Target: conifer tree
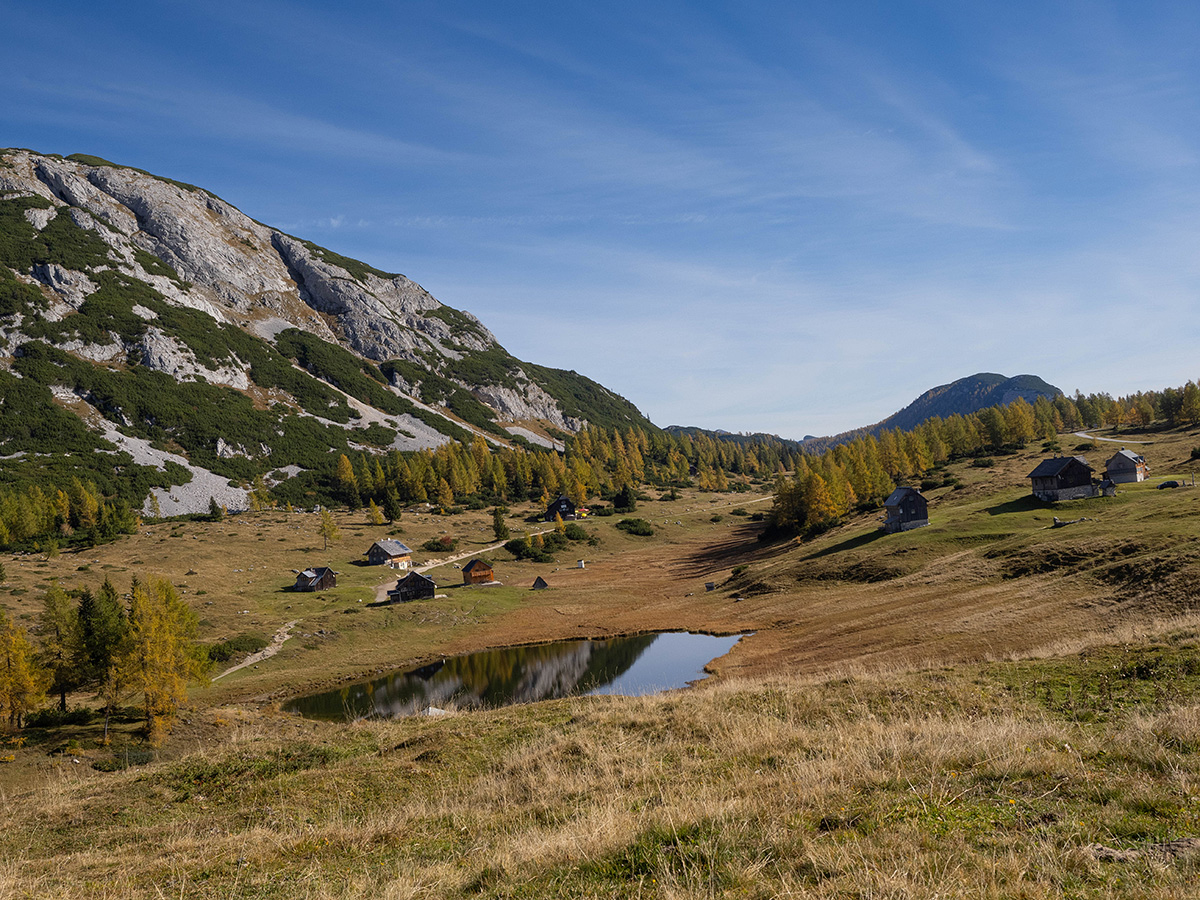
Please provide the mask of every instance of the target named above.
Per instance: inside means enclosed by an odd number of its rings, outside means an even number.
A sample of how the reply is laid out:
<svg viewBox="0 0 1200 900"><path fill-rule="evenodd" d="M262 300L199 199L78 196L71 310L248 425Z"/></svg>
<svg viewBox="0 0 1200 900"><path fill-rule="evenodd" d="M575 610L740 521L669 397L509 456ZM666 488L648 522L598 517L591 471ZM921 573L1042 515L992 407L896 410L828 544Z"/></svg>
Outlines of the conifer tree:
<svg viewBox="0 0 1200 900"><path fill-rule="evenodd" d="M510 536L510 530L504 519L503 509L500 507L493 508L492 517L494 539L499 542L508 540Z"/></svg>
<svg viewBox="0 0 1200 900"><path fill-rule="evenodd" d="M135 581L132 587L129 614L129 637L123 662L129 688L143 695L148 740L157 745L168 735L176 710L186 698L186 689L188 681L201 677L204 671L203 657L194 641L197 624L197 616L180 598L173 585L164 579L151 579L146 585Z"/></svg>
<svg viewBox="0 0 1200 900"><path fill-rule="evenodd" d="M396 490L389 485L384 492L383 513L388 522L394 522L400 519L402 514L402 508L400 499Z"/></svg>
<svg viewBox="0 0 1200 900"><path fill-rule="evenodd" d="M339 541L341 537L340 531L337 525L328 509L322 508L320 512L320 518L318 530L318 534L323 538L323 549L327 551L329 540Z"/></svg>
<svg viewBox="0 0 1200 900"><path fill-rule="evenodd" d="M26 716L40 707L44 700L49 677L37 664L34 649L24 629L11 621L4 610L0 607L0 715L6 715L11 726L21 728Z"/></svg>
<svg viewBox="0 0 1200 900"><path fill-rule="evenodd" d="M369 524L377 526L383 524L384 520L384 515L373 499L368 502L368 520Z"/></svg>
<svg viewBox="0 0 1200 900"><path fill-rule="evenodd" d="M39 628L39 660L42 666L51 676L50 689L59 696L59 709L65 712L67 708L67 693L79 686L81 646L78 615L66 593L56 585L51 585L43 596L42 607L38 620Z"/></svg>

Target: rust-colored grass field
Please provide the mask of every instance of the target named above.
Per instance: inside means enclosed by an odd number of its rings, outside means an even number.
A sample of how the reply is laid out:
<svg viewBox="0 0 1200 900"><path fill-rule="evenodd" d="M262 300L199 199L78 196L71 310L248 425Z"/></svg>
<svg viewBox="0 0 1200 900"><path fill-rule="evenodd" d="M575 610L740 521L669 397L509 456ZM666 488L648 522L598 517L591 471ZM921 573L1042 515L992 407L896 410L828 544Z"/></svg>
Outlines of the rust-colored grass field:
<svg viewBox="0 0 1200 900"><path fill-rule="evenodd" d="M1188 844L1155 850L1163 841L1199 837L1197 714L1194 701L1200 588L1200 488L1156 489L1163 478L1190 479L1195 432L1128 434L1150 461L1152 481L1123 487L1117 497L1049 506L1029 500L1027 474L1045 454L1036 446L983 467L956 462L929 496L931 527L885 537L874 516L860 516L813 540L760 543L749 513L769 509L769 494L695 494L638 504L656 535L636 538L614 528L619 517L584 520L596 542L574 544L552 564L521 563L490 549L502 587L464 587L454 564L431 569L443 597L398 606L370 606L379 585L396 574L356 564L372 541L392 535L415 547L444 532L460 539L459 554L493 546L490 511L405 514L395 528L367 526L363 513L338 515L343 539L322 552L314 515L273 511L206 523L161 523L86 554L6 557L0 603L27 625L37 616L39 590L50 578L67 587L162 574L187 591L208 642L299 622L278 655L193 691L169 744L153 758L140 756L132 722L119 735L140 766L102 773L87 763L112 756L86 727L14 747L0 770L0 789L15 826L0 845L0 897L32 895L183 896L767 896L1189 896L1198 872ZM653 699L583 699L430 720L338 726L300 721L274 712L286 697L452 653L561 638L682 629L752 634L712 666L718 677L698 690ZM338 588L319 595L291 593L292 569L330 564L340 573ZM1063 452L1083 452L1098 470L1120 443L1075 451L1082 438L1062 436ZM513 533L539 529L522 507L508 518ZM551 589L528 590L539 574Z"/></svg>

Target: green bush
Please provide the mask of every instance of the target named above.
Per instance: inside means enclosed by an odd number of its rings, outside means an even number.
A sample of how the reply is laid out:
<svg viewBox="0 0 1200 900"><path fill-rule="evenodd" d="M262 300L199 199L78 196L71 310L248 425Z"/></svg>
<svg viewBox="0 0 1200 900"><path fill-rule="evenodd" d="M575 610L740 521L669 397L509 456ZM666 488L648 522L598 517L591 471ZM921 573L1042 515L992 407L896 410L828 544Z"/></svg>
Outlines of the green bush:
<svg viewBox="0 0 1200 900"><path fill-rule="evenodd" d="M55 728L69 725L82 726L90 724L94 716L94 712L90 709L82 707L78 707L64 711L56 708L48 708L37 711L29 715L26 719L26 726L36 728Z"/></svg>
<svg viewBox="0 0 1200 900"><path fill-rule="evenodd" d="M589 533L582 527L575 522L570 522L565 525L563 534L571 541L585 541L590 537Z"/></svg>
<svg viewBox="0 0 1200 900"><path fill-rule="evenodd" d="M441 553L454 551L458 543L457 539L449 535L441 535L441 536L430 538L421 545L421 549L433 553Z"/></svg>
<svg viewBox="0 0 1200 900"><path fill-rule="evenodd" d="M615 524L617 528L629 534L639 536L651 536L655 533L653 528L649 522L640 518L626 518Z"/></svg>

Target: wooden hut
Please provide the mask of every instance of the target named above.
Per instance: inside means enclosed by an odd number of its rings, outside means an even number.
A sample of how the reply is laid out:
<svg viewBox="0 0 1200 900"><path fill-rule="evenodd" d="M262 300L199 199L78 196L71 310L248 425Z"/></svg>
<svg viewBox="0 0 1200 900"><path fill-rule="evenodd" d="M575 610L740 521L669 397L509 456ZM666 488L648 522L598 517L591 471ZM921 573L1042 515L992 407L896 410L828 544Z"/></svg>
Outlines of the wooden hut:
<svg viewBox="0 0 1200 900"><path fill-rule="evenodd" d="M437 586L433 579L419 572L413 571L403 578L399 579L395 587L387 592L388 602L406 602L421 599L433 599Z"/></svg>
<svg viewBox="0 0 1200 900"><path fill-rule="evenodd" d="M577 510L575 504L568 498L564 495L561 495L549 505L544 515L544 520L548 522L553 522L558 515L563 521L574 520L577 518Z"/></svg>
<svg viewBox="0 0 1200 900"><path fill-rule="evenodd" d="M316 591L330 589L336 587L336 573L329 567L315 567L300 572L292 589L296 591Z"/></svg>
<svg viewBox="0 0 1200 900"><path fill-rule="evenodd" d="M1055 457L1041 462L1028 476L1032 482L1032 494L1039 499L1049 502L1087 498L1098 496L1098 489L1092 482L1092 469L1083 456Z"/></svg>
<svg viewBox="0 0 1200 900"><path fill-rule="evenodd" d="M365 553L369 565L386 565L394 568L407 569L412 565L412 551L404 543L395 540L385 539L374 543Z"/></svg>
<svg viewBox="0 0 1200 900"><path fill-rule="evenodd" d="M1132 483L1142 482L1147 478L1148 470L1144 457L1123 448L1106 462L1105 478L1115 484Z"/></svg>
<svg viewBox="0 0 1200 900"><path fill-rule="evenodd" d="M887 533L898 533L929 525L927 508L928 503L919 490L911 487L897 487L885 501L886 516L883 527Z"/></svg>
<svg viewBox="0 0 1200 900"><path fill-rule="evenodd" d="M476 584L486 584L495 581L493 567L488 563L479 559L474 559L462 568L463 581L465 585Z"/></svg>

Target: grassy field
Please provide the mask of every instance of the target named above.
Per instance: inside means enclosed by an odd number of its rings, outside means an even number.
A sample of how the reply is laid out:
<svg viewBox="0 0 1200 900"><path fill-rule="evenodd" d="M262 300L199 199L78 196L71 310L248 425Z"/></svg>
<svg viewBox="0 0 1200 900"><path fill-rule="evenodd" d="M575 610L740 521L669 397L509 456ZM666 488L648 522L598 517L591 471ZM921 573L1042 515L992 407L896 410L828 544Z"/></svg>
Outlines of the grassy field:
<svg viewBox="0 0 1200 900"><path fill-rule="evenodd" d="M414 547L444 532L460 538L459 553L493 545L490 512L406 513L395 528L366 526L363 515L339 517L343 540L323 553L312 514L253 513L214 523L162 523L84 555L7 557L0 601L19 620L36 618L39 588L52 579L68 587L160 573L186 590L209 642L299 622L279 655L193 691L167 747L151 754L125 721L113 747L97 747L94 726L33 733L1 750L0 789L9 826L0 837L0 896L445 896L1194 897L1200 833L1200 651L1200 488L1155 489L1163 478L1190 478L1195 432L1139 434L1153 480L1122 488L1117 497L1050 506L1029 500L1027 474L1045 454L1039 447L980 466L954 463L930 496L931 527L891 537L880 534L876 515L857 518L812 541L761 544L747 512L767 510L768 496L693 494L639 505L655 536L627 536L607 517L585 521L596 542L574 544L553 564L514 562L504 550L489 552L503 587L465 587L452 564L432 569L442 598L399 606L370 607L384 570L355 564L372 540L394 535ZM712 666L718 677L691 691L650 698L586 698L433 719L329 725L278 714L284 698L456 652L543 640L667 629L753 633ZM339 573L339 588L316 596L286 591L295 568L331 564ZM1062 436L1063 453L1082 452L1098 470L1120 443L1076 451L1080 438ZM514 533L536 527L516 508L508 521ZM537 574L551 583L548 592L528 591Z"/></svg>

